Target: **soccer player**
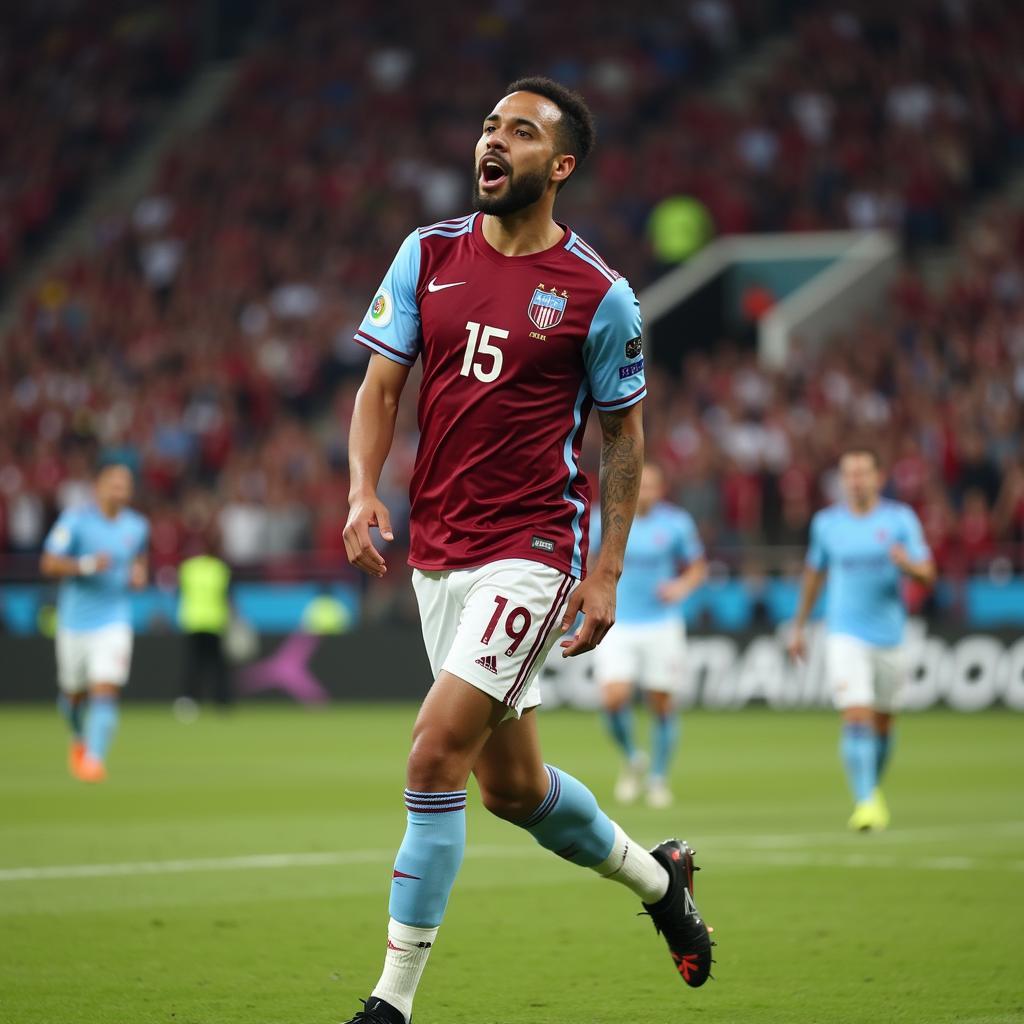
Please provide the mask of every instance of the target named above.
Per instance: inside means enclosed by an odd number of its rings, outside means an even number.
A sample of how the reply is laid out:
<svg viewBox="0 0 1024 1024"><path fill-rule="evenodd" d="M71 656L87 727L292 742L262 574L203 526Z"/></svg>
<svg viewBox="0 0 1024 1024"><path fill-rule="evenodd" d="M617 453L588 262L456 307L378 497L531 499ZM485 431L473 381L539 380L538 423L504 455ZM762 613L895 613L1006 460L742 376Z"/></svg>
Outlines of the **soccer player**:
<svg viewBox="0 0 1024 1024"><path fill-rule="evenodd" d="M840 460L840 479L846 502L819 511L813 518L799 605L788 648L794 658L806 657L805 625L827 577L826 620L826 669L835 705L842 713L841 756L855 804L849 828L864 831L883 829L889 824L889 812L879 786L891 752L893 716L905 670L901 646L906 614L901 594L901 576L908 576L930 586L935 580L935 568L917 516L908 505L880 498L883 480L877 455L868 449L849 449Z"/></svg>
<svg viewBox="0 0 1024 1024"><path fill-rule="evenodd" d="M119 691L128 679L133 641L129 588L145 586L147 575L148 520L128 507L133 491L132 473L125 465L111 464L101 467L95 479L95 504L63 512L47 536L41 561L42 573L61 580L58 597L56 647L59 690L58 705L73 734L68 765L74 777L86 782L102 782L106 777L106 759L117 724Z"/></svg>
<svg viewBox="0 0 1024 1024"><path fill-rule="evenodd" d="M626 760L614 791L617 801L631 803L646 789L647 804L658 809L668 807L674 799L667 781L670 763L678 741L678 716L672 703L682 681L686 646L685 623L679 605L706 577L707 568L703 547L695 524L688 512L664 502L665 478L658 465L647 461L642 472L637 508L625 550L623 573L619 581L616 622L594 654L596 672L609 731ZM634 684L644 689L652 716L652 759L635 745L632 710ZM600 528L595 524L591 532L592 548L600 545Z"/></svg>
<svg viewBox="0 0 1024 1024"><path fill-rule="evenodd" d="M403 242L355 337L373 352L356 401L349 438L351 489L345 540L349 561L376 578L390 571L369 530L393 540L389 512L375 491L392 439L400 394L417 357L424 367L418 402L419 446L411 481L410 564L434 681L417 716L407 768L407 829L394 866L384 970L369 999L349 1024L408 1024L418 983L437 935L465 847L466 780L474 773L485 806L569 862L621 883L637 894L667 941L679 975L692 987L705 982L711 966L711 938L692 900L693 856L685 842L670 839L648 853L609 819L583 783L543 760L537 726L538 672L558 635L584 613L580 633L562 640L564 657L596 648L614 620L615 595L644 459L641 406L645 391L638 305L628 284L575 232L552 219L554 197L593 147L592 115L578 95L545 78L518 80L484 119L474 161L474 213L413 231ZM588 414L596 405L603 435L601 466L602 551L587 579L589 486L577 463Z"/></svg>

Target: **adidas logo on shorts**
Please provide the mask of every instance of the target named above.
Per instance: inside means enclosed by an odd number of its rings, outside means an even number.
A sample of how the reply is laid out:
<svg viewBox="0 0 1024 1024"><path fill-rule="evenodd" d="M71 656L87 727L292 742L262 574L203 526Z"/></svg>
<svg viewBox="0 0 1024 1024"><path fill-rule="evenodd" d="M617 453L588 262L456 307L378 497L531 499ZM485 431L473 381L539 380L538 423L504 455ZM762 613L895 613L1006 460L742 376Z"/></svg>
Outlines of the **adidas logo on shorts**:
<svg viewBox="0 0 1024 1024"><path fill-rule="evenodd" d="M497 675L496 656L491 655L487 655L476 659L475 663L481 666L493 674Z"/></svg>

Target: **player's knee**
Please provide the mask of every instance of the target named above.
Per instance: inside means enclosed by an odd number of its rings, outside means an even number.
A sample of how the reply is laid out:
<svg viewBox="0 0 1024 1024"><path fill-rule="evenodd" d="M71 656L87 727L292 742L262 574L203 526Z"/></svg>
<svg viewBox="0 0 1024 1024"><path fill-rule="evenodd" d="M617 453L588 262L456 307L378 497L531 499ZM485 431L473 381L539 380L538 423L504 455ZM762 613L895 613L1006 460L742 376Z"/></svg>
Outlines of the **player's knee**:
<svg viewBox="0 0 1024 1024"><path fill-rule="evenodd" d="M419 732L415 737L406 768L409 788L421 792L438 792L458 790L464 788L468 774L468 768L460 751L443 732L431 730Z"/></svg>
<svg viewBox="0 0 1024 1024"><path fill-rule="evenodd" d="M504 820L512 822L522 822L531 815L545 798L547 792L539 792L533 787L515 787L509 786L491 787L481 784L480 790L482 803L490 813Z"/></svg>
<svg viewBox="0 0 1024 1024"><path fill-rule="evenodd" d="M874 725L874 713L872 708L864 706L852 706L844 709L842 715L844 722L848 724L869 725Z"/></svg>

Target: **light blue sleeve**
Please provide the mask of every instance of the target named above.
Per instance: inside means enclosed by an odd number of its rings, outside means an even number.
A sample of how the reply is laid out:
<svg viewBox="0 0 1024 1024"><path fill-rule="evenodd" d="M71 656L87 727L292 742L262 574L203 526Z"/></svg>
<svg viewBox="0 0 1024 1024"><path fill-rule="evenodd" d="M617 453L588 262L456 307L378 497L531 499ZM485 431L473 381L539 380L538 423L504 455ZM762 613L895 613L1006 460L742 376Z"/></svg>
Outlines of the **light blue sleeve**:
<svg viewBox="0 0 1024 1024"><path fill-rule="evenodd" d="M806 558L806 566L820 572L828 568L828 555L825 536L826 526L823 515L820 511L812 519L810 531L810 542Z"/></svg>
<svg viewBox="0 0 1024 1024"><path fill-rule="evenodd" d="M688 565L703 558L705 554L704 547L695 523L691 515L684 510L679 517L678 557L681 561Z"/></svg>
<svg viewBox="0 0 1024 1024"><path fill-rule="evenodd" d="M908 506L903 507L903 531L905 535L905 544L908 555L913 562L920 562L932 559L932 554L925 538L922 525L916 513Z"/></svg>
<svg viewBox="0 0 1024 1024"><path fill-rule="evenodd" d="M620 277L610 287L596 310L583 349L583 357L595 406L602 411L625 409L641 400L646 394L643 354L641 348L641 318L639 304L626 279Z"/></svg>
<svg viewBox="0 0 1024 1024"><path fill-rule="evenodd" d="M77 549L78 539L77 533L78 517L76 513L70 510L65 510L58 518L49 532L44 542L43 549L46 553L61 556L71 556L79 553Z"/></svg>
<svg viewBox="0 0 1024 1024"><path fill-rule="evenodd" d="M403 365L413 366L419 351L421 342L421 322L416 293L420 269L420 242L418 230L414 230L403 242L355 334L355 340L375 352Z"/></svg>

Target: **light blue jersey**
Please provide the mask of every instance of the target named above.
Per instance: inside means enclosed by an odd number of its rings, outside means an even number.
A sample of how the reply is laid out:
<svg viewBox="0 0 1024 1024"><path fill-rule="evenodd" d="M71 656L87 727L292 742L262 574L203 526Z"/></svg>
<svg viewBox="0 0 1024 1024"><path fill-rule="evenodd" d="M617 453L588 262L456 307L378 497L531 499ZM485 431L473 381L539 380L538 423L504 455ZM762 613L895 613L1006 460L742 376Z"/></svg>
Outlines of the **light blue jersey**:
<svg viewBox="0 0 1024 1024"><path fill-rule="evenodd" d="M68 557L107 554L112 562L107 570L90 575L66 578L60 583L57 613L59 628L75 632L90 631L114 624L131 623L130 574L132 562L146 551L150 527L145 517L130 509L124 509L113 519L108 519L93 505L65 511L53 526L45 541L44 549L47 553Z"/></svg>
<svg viewBox="0 0 1024 1024"><path fill-rule="evenodd" d="M916 562L931 559L920 522L910 506L882 499L866 515L856 515L846 504L836 504L818 512L812 520L807 565L816 571L828 571L826 599L826 625L829 632L850 635L877 647L892 647L901 644L906 616L901 593L901 574L889 554L892 545L904 546L910 559Z"/></svg>
<svg viewBox="0 0 1024 1024"><path fill-rule="evenodd" d="M688 512L667 503L658 503L646 515L634 517L625 551L623 572L618 584L616 621L636 625L651 625L677 618L681 615L679 603L667 604L659 598L658 591L661 585L677 577L682 567L704 557L704 549L694 521ZM591 548L596 551L600 544L600 529L599 516L592 517Z"/></svg>

